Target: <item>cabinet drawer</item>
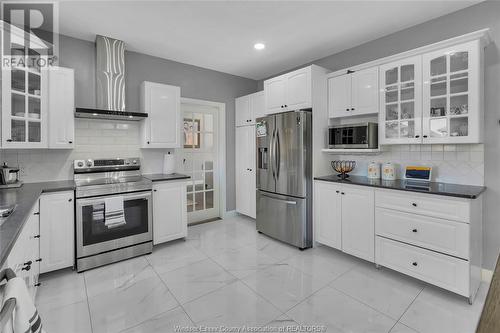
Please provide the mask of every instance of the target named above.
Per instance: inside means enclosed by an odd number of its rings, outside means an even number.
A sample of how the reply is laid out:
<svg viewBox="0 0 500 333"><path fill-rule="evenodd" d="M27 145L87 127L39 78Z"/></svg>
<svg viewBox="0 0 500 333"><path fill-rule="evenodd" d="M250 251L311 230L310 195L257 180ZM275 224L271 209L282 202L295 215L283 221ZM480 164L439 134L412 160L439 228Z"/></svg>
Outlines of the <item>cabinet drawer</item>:
<svg viewBox="0 0 500 333"><path fill-rule="evenodd" d="M469 223L470 209L470 204L466 199L450 198L437 195L412 193L393 190L377 190L375 196L375 203L376 207L386 208L413 213L434 217L441 218Z"/></svg>
<svg viewBox="0 0 500 333"><path fill-rule="evenodd" d="M467 297L470 297L469 278L469 263L468 261L445 255L377 236L376 239L376 263L422 280L435 285Z"/></svg>
<svg viewBox="0 0 500 333"><path fill-rule="evenodd" d="M469 224L413 214L381 208L376 208L375 217L376 234L385 237L401 241L466 259L469 259Z"/></svg>

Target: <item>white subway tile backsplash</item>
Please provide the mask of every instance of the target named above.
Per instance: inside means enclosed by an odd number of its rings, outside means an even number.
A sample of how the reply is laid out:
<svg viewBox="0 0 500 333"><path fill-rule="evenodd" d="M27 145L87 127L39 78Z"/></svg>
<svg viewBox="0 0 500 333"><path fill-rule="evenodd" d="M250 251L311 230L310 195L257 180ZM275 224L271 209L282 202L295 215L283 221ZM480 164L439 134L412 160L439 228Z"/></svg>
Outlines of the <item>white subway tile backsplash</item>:
<svg viewBox="0 0 500 333"><path fill-rule="evenodd" d="M404 168L409 165L424 165L433 167L433 178L435 181L461 184L484 185L484 145L452 144L446 145L413 145L383 146L383 152L377 155L340 155L332 156L330 160L341 159L355 160L358 164L352 174L361 175L366 175L368 162L375 161L380 163L389 162L393 163L397 166L399 178L404 172Z"/></svg>

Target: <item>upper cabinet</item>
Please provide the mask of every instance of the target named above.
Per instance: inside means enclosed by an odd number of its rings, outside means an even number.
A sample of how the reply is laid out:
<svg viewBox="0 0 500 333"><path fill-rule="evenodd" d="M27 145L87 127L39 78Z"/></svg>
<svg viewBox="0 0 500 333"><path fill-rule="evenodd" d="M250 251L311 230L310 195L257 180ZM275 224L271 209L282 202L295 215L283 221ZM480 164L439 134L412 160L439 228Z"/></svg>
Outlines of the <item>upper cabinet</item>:
<svg viewBox="0 0 500 333"><path fill-rule="evenodd" d="M374 67L342 75L329 78L328 83L328 103L329 117L331 118L378 113L379 109L378 94L378 74L379 72L377 67Z"/></svg>
<svg viewBox="0 0 500 333"><path fill-rule="evenodd" d="M480 58L481 54L480 42L477 40L460 45L425 54L422 59L423 67L423 107L422 126L424 143L476 143L482 141L483 114L482 105L482 67Z"/></svg>
<svg viewBox="0 0 500 333"><path fill-rule="evenodd" d="M263 91L261 91L256 93L236 98L235 103L235 123L237 127L242 126L251 125L255 125L255 119L264 116L264 95Z"/></svg>
<svg viewBox="0 0 500 333"><path fill-rule="evenodd" d="M422 85L421 70L422 56L418 56L405 59L380 66L380 102L379 125L379 144L421 143L422 124L421 122L422 108Z"/></svg>
<svg viewBox="0 0 500 333"><path fill-rule="evenodd" d="M47 148L47 110L48 96L47 81L48 74L46 69L24 66L2 71L2 148Z"/></svg>
<svg viewBox="0 0 500 333"><path fill-rule="evenodd" d="M182 126L180 104L180 87L162 84L144 81L141 86L141 105L142 111L148 113L148 117L141 123L141 132L142 148L181 148L181 128Z"/></svg>
<svg viewBox="0 0 500 333"><path fill-rule="evenodd" d="M311 78L313 69L313 66L309 66L265 81L264 82L264 87L265 113L269 114L290 111L300 109L312 108L312 82Z"/></svg>
<svg viewBox="0 0 500 333"><path fill-rule="evenodd" d="M71 149L74 147L75 134L74 115L75 104L74 85L74 70L69 68L53 67L48 70L48 102L49 108L48 116L49 120L48 143L48 148Z"/></svg>

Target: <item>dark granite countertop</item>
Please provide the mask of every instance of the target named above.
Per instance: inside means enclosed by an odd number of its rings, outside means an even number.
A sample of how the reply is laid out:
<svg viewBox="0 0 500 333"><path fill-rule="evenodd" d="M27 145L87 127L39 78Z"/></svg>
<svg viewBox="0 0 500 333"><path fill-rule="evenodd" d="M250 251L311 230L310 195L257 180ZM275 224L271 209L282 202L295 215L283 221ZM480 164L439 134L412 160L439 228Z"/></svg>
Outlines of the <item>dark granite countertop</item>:
<svg viewBox="0 0 500 333"><path fill-rule="evenodd" d="M38 199L42 193L70 190L75 190L75 184L72 179L67 181L58 181L34 183L25 183L20 188L0 189L0 206L17 205L14 211L5 221L0 227L0 266L3 265L29 216Z"/></svg>
<svg viewBox="0 0 500 333"><path fill-rule="evenodd" d="M486 190L486 187L482 186L463 185L446 183L434 182L423 184L414 181L412 182L408 182L404 180L386 181L379 179L371 179L367 177L351 175L348 179L343 180L339 177L335 175L327 175L329 176L316 177L313 179L317 180L333 182L345 184L349 184L374 187L388 189L422 193L426 193L447 196L471 199L477 198L480 194Z"/></svg>
<svg viewBox="0 0 500 333"><path fill-rule="evenodd" d="M191 177L190 176L182 174L175 173L171 174L165 174L159 173L157 174L143 174L143 178L144 177L154 182L161 181L179 180L182 179L188 179Z"/></svg>

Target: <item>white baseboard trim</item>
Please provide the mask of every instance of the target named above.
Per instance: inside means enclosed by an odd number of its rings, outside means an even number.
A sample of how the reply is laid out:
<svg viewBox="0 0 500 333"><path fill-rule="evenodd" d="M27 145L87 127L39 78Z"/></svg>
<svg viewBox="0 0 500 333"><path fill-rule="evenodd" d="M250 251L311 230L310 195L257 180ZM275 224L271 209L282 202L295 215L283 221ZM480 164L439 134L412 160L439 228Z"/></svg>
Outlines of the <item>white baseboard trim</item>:
<svg viewBox="0 0 500 333"><path fill-rule="evenodd" d="M224 219L234 217L238 215L239 214L235 211L237 210L230 210L232 211L227 211L225 212L223 217L222 218Z"/></svg>
<svg viewBox="0 0 500 333"><path fill-rule="evenodd" d="M482 269L481 272L481 279L482 281L487 283L491 283L492 278L493 274L493 272L492 270Z"/></svg>

